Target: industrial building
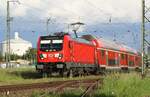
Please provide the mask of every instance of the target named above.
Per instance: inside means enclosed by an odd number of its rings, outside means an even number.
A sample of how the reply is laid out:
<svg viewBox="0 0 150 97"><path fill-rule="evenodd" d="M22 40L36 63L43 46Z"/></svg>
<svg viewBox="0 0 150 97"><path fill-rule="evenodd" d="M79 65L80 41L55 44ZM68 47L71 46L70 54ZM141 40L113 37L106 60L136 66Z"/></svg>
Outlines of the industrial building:
<svg viewBox="0 0 150 97"><path fill-rule="evenodd" d="M26 53L26 51L30 48L32 48L32 43L23 39L20 37L19 38L19 33L17 32L16 31L13 39L10 39L10 53L12 54L16 54L20 56L21 56ZM7 44L5 43L7 43L5 39L4 42L3 40L0 44L0 51L1 51L3 56L4 56L7 50L6 49Z"/></svg>

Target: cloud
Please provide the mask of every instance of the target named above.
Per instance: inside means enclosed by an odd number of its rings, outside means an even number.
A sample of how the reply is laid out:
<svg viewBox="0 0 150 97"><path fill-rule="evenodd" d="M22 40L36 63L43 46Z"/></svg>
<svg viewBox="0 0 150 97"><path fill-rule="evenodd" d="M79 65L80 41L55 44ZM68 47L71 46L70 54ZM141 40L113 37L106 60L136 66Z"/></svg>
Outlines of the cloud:
<svg viewBox="0 0 150 97"><path fill-rule="evenodd" d="M61 18L62 21L65 22L81 21L90 24L92 24L96 22L108 22L109 18L111 17L113 22L139 22L140 20L141 9L140 4L141 6L141 1L139 0L43 0L19 0L21 3L21 5L18 5L14 7L12 4L11 9L11 11L13 16L23 16L21 17L29 16L33 16L39 18L43 18L48 17L51 15L52 17Z"/></svg>
<svg viewBox="0 0 150 97"><path fill-rule="evenodd" d="M25 6L20 5L16 7L20 7L19 8L15 8L13 9L13 13L10 14L14 17L19 17L17 16L22 17L27 15L27 8L23 7Z"/></svg>

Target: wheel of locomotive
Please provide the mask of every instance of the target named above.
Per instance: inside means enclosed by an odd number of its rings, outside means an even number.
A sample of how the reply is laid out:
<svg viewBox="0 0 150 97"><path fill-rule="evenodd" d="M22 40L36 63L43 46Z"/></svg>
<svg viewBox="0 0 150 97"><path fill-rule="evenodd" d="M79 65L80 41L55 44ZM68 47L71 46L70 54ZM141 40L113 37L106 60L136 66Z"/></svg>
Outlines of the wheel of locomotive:
<svg viewBox="0 0 150 97"><path fill-rule="evenodd" d="M84 76L88 76L88 70L86 69L84 69Z"/></svg>
<svg viewBox="0 0 150 97"><path fill-rule="evenodd" d="M94 71L95 76L96 75L99 75L100 74L99 70L100 72L99 68L96 67Z"/></svg>
<svg viewBox="0 0 150 97"><path fill-rule="evenodd" d="M47 72L46 70L47 77L51 77L52 75L52 68L48 68Z"/></svg>
<svg viewBox="0 0 150 97"><path fill-rule="evenodd" d="M59 73L60 77L66 77L67 75L67 70L63 69L60 69Z"/></svg>
<svg viewBox="0 0 150 97"><path fill-rule="evenodd" d="M72 78L73 76L73 70L74 69L70 68L67 74L68 77Z"/></svg>
<svg viewBox="0 0 150 97"><path fill-rule="evenodd" d="M86 76L87 75L87 71L86 68L83 68L83 76Z"/></svg>
<svg viewBox="0 0 150 97"><path fill-rule="evenodd" d="M63 69L60 69L59 72L59 76L62 77L63 77Z"/></svg>
<svg viewBox="0 0 150 97"><path fill-rule="evenodd" d="M48 73L43 71L42 74L43 79L44 78L48 77Z"/></svg>
<svg viewBox="0 0 150 97"><path fill-rule="evenodd" d="M78 68L78 76L81 77L82 75L82 70L83 72L82 68Z"/></svg>

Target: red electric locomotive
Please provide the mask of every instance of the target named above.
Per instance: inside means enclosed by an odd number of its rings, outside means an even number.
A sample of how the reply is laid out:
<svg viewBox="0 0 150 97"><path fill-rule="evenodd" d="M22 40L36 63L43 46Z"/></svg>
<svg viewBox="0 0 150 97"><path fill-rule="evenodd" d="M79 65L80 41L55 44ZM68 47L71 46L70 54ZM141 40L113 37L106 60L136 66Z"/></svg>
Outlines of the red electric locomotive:
<svg viewBox="0 0 150 97"><path fill-rule="evenodd" d="M108 41L103 39L99 39L90 35L83 35L82 37L76 38L72 38L69 34L60 32L62 33L55 33L54 35L46 36L40 36L37 45L37 62L36 69L41 72L50 74L56 72L62 74L60 75L69 74L75 74L90 73L94 73L98 72L102 70L109 69L126 70L138 68L140 67L141 59L140 55L134 50L126 46L119 43L113 42Z"/></svg>

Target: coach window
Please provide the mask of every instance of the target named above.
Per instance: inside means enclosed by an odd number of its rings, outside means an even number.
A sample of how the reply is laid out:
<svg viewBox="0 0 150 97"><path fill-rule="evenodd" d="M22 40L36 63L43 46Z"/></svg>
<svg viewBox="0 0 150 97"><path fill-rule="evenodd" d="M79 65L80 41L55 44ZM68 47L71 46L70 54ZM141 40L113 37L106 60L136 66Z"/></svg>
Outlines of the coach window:
<svg viewBox="0 0 150 97"><path fill-rule="evenodd" d="M128 60L128 56L126 54L125 57L126 63Z"/></svg>
<svg viewBox="0 0 150 97"><path fill-rule="evenodd" d="M104 57L105 55L105 51L103 50L101 50L101 57Z"/></svg>
<svg viewBox="0 0 150 97"><path fill-rule="evenodd" d="M108 63L110 66L115 66L116 64L116 60L114 59L110 59L109 58Z"/></svg>
<svg viewBox="0 0 150 97"><path fill-rule="evenodd" d="M121 59L124 60L125 59L125 55L123 54L121 54Z"/></svg>
<svg viewBox="0 0 150 97"><path fill-rule="evenodd" d="M131 61L129 61L129 66L134 66L134 61L129 60Z"/></svg>
<svg viewBox="0 0 150 97"><path fill-rule="evenodd" d="M135 59L136 63L138 60L137 56Z"/></svg>
<svg viewBox="0 0 150 97"><path fill-rule="evenodd" d="M115 65L118 65L119 63L119 61L117 57L115 57Z"/></svg>

